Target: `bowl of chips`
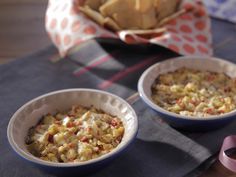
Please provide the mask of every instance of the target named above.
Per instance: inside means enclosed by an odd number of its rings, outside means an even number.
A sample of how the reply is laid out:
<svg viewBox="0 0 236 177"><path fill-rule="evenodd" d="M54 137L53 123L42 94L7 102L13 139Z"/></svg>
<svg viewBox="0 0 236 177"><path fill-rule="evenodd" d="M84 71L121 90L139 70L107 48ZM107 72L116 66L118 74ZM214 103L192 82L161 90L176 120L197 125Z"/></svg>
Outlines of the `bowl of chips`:
<svg viewBox="0 0 236 177"><path fill-rule="evenodd" d="M112 39L121 41L127 44L152 44L162 46L183 55L199 55L203 56L210 55L212 51L211 47L210 20L205 7L201 0L196 1L182 0L107 0L81 0L59 1L49 0L49 4L46 13L46 29L52 41L59 50L61 56L64 56L69 53L71 49L91 39Z"/></svg>
<svg viewBox="0 0 236 177"><path fill-rule="evenodd" d="M175 16L179 14L178 7L181 1L175 0L117 0L85 0L83 4L79 8L83 13L100 25L108 28L114 31L127 30L145 30L157 28L164 24Z"/></svg>
<svg viewBox="0 0 236 177"><path fill-rule="evenodd" d="M130 30L134 31L135 34L146 34L152 33L157 31L153 30L159 28L165 24L182 14L186 12L186 9L179 9L181 1L179 0L119 0L86 0L79 6L79 10L85 14L88 17L94 21L101 26L109 29L113 31ZM160 32L164 32L161 29Z"/></svg>

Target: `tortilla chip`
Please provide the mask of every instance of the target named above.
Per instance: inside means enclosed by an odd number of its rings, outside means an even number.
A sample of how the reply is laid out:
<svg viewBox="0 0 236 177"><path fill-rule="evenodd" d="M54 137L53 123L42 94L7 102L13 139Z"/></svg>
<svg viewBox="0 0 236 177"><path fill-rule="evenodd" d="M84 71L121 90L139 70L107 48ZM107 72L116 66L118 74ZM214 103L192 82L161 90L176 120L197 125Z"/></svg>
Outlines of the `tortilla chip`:
<svg viewBox="0 0 236 177"><path fill-rule="evenodd" d="M105 18L98 12L92 9L88 6L83 6L85 7L80 7L80 11L82 12L90 18L99 24L103 26L104 24L104 22Z"/></svg>
<svg viewBox="0 0 236 177"><path fill-rule="evenodd" d="M138 11L136 8L136 0L109 0L99 8L100 11L103 16L107 16L111 18L123 29L137 29L135 28L142 29L148 29L153 27L156 25L155 10L153 6L144 13L141 13L138 8Z"/></svg>
<svg viewBox="0 0 236 177"><path fill-rule="evenodd" d="M162 26L183 13L182 11L176 13L179 3L180 5L180 0L85 0L84 7L81 7L81 11L84 13L96 22L101 25L106 26L113 30L132 29L138 29L142 30L153 29L157 27Z"/></svg>
<svg viewBox="0 0 236 177"><path fill-rule="evenodd" d="M176 12L179 2L179 0L155 0L156 2L155 1L155 6L157 14L157 21L159 21L168 16Z"/></svg>
<svg viewBox="0 0 236 177"><path fill-rule="evenodd" d="M116 23L115 21L108 17L106 17L104 21L104 25L103 23L104 27L108 27L110 29L114 31L119 31L123 29L117 24Z"/></svg>

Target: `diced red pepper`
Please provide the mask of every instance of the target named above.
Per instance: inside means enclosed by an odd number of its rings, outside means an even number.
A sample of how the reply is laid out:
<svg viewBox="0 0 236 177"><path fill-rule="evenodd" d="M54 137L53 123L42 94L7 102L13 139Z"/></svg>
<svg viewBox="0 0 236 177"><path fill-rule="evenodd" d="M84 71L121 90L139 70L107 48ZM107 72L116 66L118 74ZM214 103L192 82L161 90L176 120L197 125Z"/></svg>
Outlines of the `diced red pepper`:
<svg viewBox="0 0 236 177"><path fill-rule="evenodd" d="M183 101L182 103L182 98L179 98L176 102L182 109L184 106Z"/></svg>
<svg viewBox="0 0 236 177"><path fill-rule="evenodd" d="M88 142L88 138L84 136L79 140L82 142Z"/></svg>
<svg viewBox="0 0 236 177"><path fill-rule="evenodd" d="M207 80L209 81L213 81L215 78L215 76L213 75L208 75Z"/></svg>
<svg viewBox="0 0 236 177"><path fill-rule="evenodd" d="M75 127L75 123L73 122L68 122L67 126L68 128Z"/></svg>
<svg viewBox="0 0 236 177"><path fill-rule="evenodd" d="M103 150L103 146L102 145L98 145L96 146L100 149L98 150Z"/></svg>
<svg viewBox="0 0 236 177"><path fill-rule="evenodd" d="M86 130L89 134L92 130L92 128L91 127L87 127Z"/></svg>
<svg viewBox="0 0 236 177"><path fill-rule="evenodd" d="M75 117L75 114L70 113L69 115L68 113L69 118L71 118Z"/></svg>
<svg viewBox="0 0 236 177"><path fill-rule="evenodd" d="M110 123L113 127L114 127L118 125L118 121L116 119L112 119Z"/></svg>
<svg viewBox="0 0 236 177"><path fill-rule="evenodd" d="M182 99L180 98L175 102L179 105L182 103Z"/></svg>
<svg viewBox="0 0 236 177"><path fill-rule="evenodd" d="M68 144L69 148L74 148L75 146L75 144L74 143L70 143Z"/></svg>
<svg viewBox="0 0 236 177"><path fill-rule="evenodd" d="M218 112L223 114L224 113L226 112L223 110L219 110Z"/></svg>
<svg viewBox="0 0 236 177"><path fill-rule="evenodd" d="M54 141L53 136L54 135L50 134L48 136L48 142L53 143Z"/></svg>
<svg viewBox="0 0 236 177"><path fill-rule="evenodd" d="M190 99L190 103L196 106L197 105L197 101L191 100Z"/></svg>
<svg viewBox="0 0 236 177"><path fill-rule="evenodd" d="M225 88L224 87L224 92L230 92L231 90L231 88L229 87Z"/></svg>
<svg viewBox="0 0 236 177"><path fill-rule="evenodd" d="M213 112L212 108L209 108L205 111L209 114L212 114Z"/></svg>

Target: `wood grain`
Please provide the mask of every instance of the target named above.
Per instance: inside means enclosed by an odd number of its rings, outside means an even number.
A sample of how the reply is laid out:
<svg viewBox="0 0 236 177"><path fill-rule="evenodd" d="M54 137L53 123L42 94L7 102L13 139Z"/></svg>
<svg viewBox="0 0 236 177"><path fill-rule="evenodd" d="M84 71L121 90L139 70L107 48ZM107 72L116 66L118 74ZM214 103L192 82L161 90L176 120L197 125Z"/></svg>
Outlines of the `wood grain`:
<svg viewBox="0 0 236 177"><path fill-rule="evenodd" d="M19 1L15 0L1 0L0 3L0 59L0 63L4 63L29 54L39 50L51 44L51 42L48 37L45 31L44 26L44 16L47 4L47 0L23 0Z"/></svg>
<svg viewBox="0 0 236 177"><path fill-rule="evenodd" d="M15 0L1 0L0 3L0 63L5 63L37 51L46 47L52 44L48 37L45 31L44 26L44 18L47 4L47 0L23 0L19 1ZM217 161L200 177L236 177L236 174L230 171L225 168ZM221 41L223 42L216 47L220 47L229 41ZM232 40L231 38L227 40Z"/></svg>

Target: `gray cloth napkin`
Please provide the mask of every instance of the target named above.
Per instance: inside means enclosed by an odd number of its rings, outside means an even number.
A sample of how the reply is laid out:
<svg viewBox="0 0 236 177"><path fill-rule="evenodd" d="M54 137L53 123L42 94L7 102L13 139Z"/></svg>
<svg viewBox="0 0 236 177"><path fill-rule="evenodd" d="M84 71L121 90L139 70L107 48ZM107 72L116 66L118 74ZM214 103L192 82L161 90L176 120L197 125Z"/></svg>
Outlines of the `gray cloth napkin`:
<svg viewBox="0 0 236 177"><path fill-rule="evenodd" d="M140 177L152 176L163 177L181 177L187 174L208 158L211 154L207 148L197 143L193 140L187 137L169 126L158 118L157 114L145 105L146 104L140 99L132 105L137 113L139 121L139 130L138 135L136 140L128 150L127 152L120 157L105 169L95 175L91 175L100 177L105 176L110 176L111 173L113 177L118 177L122 176L127 177L131 176Z"/></svg>

